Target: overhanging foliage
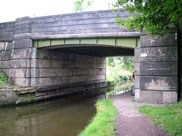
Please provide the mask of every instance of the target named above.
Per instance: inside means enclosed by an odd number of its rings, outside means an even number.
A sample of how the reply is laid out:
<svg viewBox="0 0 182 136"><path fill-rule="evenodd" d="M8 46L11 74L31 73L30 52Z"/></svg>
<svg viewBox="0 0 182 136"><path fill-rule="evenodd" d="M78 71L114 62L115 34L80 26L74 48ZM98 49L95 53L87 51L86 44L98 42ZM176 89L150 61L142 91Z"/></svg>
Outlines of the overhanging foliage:
<svg viewBox="0 0 182 136"><path fill-rule="evenodd" d="M182 17L182 0L117 0L116 4L114 6L115 12L116 10L119 14L121 8L123 8L127 11L128 11L133 15L124 21L121 17L117 16L116 23L121 27L126 27L130 31L136 29L134 30L139 30L142 32L149 32L150 35L154 35L158 34L161 36L163 36L170 32L174 27L179 27L179 23Z"/></svg>

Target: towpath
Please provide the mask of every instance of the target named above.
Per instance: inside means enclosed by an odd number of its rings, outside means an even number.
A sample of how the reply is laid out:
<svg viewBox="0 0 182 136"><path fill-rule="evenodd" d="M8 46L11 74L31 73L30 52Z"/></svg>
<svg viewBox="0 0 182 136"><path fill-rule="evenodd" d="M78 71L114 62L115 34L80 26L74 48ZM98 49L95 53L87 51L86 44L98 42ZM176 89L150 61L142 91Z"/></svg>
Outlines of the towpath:
<svg viewBox="0 0 182 136"><path fill-rule="evenodd" d="M144 104L136 102L132 102L132 98L133 98L130 94L130 92L126 92L128 93L119 94L121 95L111 97L112 100L118 111L118 118L116 124L116 130L117 136L169 136L169 134L158 127L152 124L152 122L150 119L146 118L140 113L138 112L137 107L140 106L144 105Z"/></svg>

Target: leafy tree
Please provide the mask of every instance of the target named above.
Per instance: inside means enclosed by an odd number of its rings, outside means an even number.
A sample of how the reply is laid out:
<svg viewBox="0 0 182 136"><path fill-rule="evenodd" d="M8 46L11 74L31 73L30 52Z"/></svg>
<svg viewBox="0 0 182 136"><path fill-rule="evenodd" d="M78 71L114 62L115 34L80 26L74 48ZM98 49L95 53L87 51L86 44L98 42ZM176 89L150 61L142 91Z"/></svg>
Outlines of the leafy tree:
<svg viewBox="0 0 182 136"><path fill-rule="evenodd" d="M134 70L134 57L132 56L122 56L120 57L108 57L106 60L106 70L107 80L110 81L114 81L117 86L120 85L118 86L122 85L120 83L128 85L128 84L129 83L130 85L131 83L131 81L130 81L132 74ZM127 84L126 82L127 82L128 82Z"/></svg>
<svg viewBox="0 0 182 136"><path fill-rule="evenodd" d="M117 0L116 4L114 6L115 10L117 10L119 14L121 8L123 8L133 15L124 21L122 18L118 17L117 16L116 23L118 23L120 27L123 27L128 28L129 32L131 30L140 30L141 32L146 31L144 32L149 32L150 35L154 35L159 34L160 36L164 36L171 31L171 29L175 27L179 29L182 16L182 0Z"/></svg>
<svg viewBox="0 0 182 136"><path fill-rule="evenodd" d="M133 30L133 29L147 32L151 35L153 36L155 35L159 35L159 37L165 36L167 34L174 28L177 30L178 54L178 92L178 99L182 98L181 97L181 92L180 94L181 88L181 79L182 67L181 61L182 61L181 57L182 53L181 54L182 46L182 0L117 0L117 1L114 7L118 12L119 13L120 12L120 8L124 8L127 11L133 15L124 21L123 19L118 16L116 20L116 23L118 23L120 27L124 27L129 29L127 30Z"/></svg>
<svg viewBox="0 0 182 136"><path fill-rule="evenodd" d="M78 1L74 2L74 12L80 12L88 10L88 8L92 5L93 1L87 0L76 0Z"/></svg>
<svg viewBox="0 0 182 136"><path fill-rule="evenodd" d="M119 57L108 57L107 60L107 65L112 67L119 66L120 68L124 68L128 70L129 71L133 72L134 70L134 57L132 56L123 56Z"/></svg>

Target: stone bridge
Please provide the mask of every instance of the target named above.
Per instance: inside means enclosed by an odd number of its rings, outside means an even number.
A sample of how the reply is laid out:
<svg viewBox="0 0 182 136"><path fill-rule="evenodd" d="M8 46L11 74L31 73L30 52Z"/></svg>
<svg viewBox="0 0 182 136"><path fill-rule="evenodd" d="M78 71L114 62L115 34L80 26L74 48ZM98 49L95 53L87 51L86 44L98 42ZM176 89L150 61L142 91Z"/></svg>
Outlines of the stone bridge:
<svg viewBox="0 0 182 136"><path fill-rule="evenodd" d="M58 15L52 16L37 17L33 18L27 17L19 18L12 22L0 23L0 69L6 73L13 81L15 85L26 87L60 86L71 85L75 86L76 84L82 86L95 83L105 82L106 78L106 64L105 60L107 56L135 56L135 66L136 78L135 83L136 93L135 97L138 101L152 103L174 103L180 95L180 92L178 83L179 79L178 68L178 46L176 33L171 33L164 38L160 39L153 37L147 37L145 33L141 33L137 31L133 31L129 32L125 29L121 28L114 23L117 14L108 10L106 11L99 11ZM131 15L123 9L119 15L126 19Z"/></svg>

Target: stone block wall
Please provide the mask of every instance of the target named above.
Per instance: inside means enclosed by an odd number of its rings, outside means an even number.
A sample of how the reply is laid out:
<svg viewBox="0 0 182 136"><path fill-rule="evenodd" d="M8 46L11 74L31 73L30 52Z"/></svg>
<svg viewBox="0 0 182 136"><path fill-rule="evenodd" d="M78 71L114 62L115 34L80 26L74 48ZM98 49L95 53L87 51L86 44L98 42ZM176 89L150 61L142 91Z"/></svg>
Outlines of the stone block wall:
<svg viewBox="0 0 182 136"><path fill-rule="evenodd" d="M140 45L141 47L135 49L135 61L136 79L135 84L136 92L136 96L135 96L138 101L150 103L174 103L177 101L178 81L178 77L177 79L178 73L177 74L178 69L177 42L176 34L169 34L164 38L158 39L158 37L153 37L141 36L140 39Z"/></svg>
<svg viewBox="0 0 182 136"><path fill-rule="evenodd" d="M100 81L105 80L106 76L105 61L105 57L100 57L83 55L79 54L72 53L68 53L52 50L43 50L39 49L37 50L36 69L36 76L35 74L36 80L36 86L54 85L58 85L70 83L83 83Z"/></svg>
<svg viewBox="0 0 182 136"><path fill-rule="evenodd" d="M7 22L5 23L0 23L0 40L5 41L12 41L15 31L15 22Z"/></svg>
<svg viewBox="0 0 182 136"><path fill-rule="evenodd" d="M92 82L105 80L105 72L106 74L105 65L105 57L101 57L82 55L81 54L67 53L62 52L53 50L46 50L31 48L16 48L15 46L15 42L1 42L0 45L1 50L0 51L1 58L0 65L0 69L4 71L14 82L15 85L24 86L35 86L56 85L80 82ZM27 41L32 43L29 40Z"/></svg>
<svg viewBox="0 0 182 136"><path fill-rule="evenodd" d="M62 34L60 35L74 34L79 35L77 34L106 33L111 32L115 33L123 31L123 32L127 32L126 28L122 29L116 24L114 22L116 18L117 14L115 11L115 13L110 11L111 10L108 10L104 11L100 11L94 12L96 11L91 12L77 13L58 15L52 16L48 16L32 18L32 30L31 32L33 36L50 35L55 35ZM132 15L130 13L124 10L121 10L121 13L118 15L121 16L125 19Z"/></svg>
<svg viewBox="0 0 182 136"><path fill-rule="evenodd" d="M0 69L1 69L11 78L15 85L24 86L33 86L35 83L34 76L31 75L33 75L35 66L34 66L36 58L35 57L36 50L32 45L32 37L30 33L31 28L30 19L29 17L23 17L25 18L20 18L15 21L14 23L9 23L13 26L12 36L9 36L9 38L13 38L10 41L6 40L5 41L1 39L0 46L1 57L0 64ZM1 23L0 26L2 25Z"/></svg>
<svg viewBox="0 0 182 136"><path fill-rule="evenodd" d="M6 73L14 82L14 84L21 86L30 86L31 84L31 67L33 67L32 62L33 58L32 54L34 54L35 50L36 49L30 48L16 48L16 41L12 41L14 42L1 42L0 45L0 65L0 69Z"/></svg>

